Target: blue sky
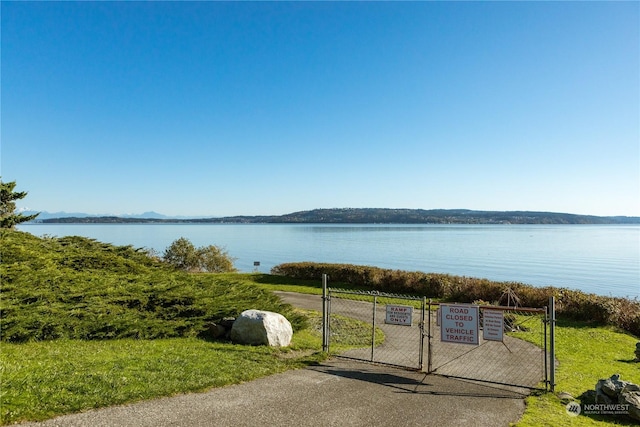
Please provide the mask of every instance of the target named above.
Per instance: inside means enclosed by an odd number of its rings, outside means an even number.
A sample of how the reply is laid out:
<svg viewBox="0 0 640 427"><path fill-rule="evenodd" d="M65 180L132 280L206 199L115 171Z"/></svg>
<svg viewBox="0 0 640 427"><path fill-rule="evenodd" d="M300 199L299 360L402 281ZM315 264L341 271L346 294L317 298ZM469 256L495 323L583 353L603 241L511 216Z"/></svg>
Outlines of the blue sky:
<svg viewBox="0 0 640 427"><path fill-rule="evenodd" d="M20 207L38 210L116 214L155 211L168 215L206 216L280 214L307 209L341 207L446 208L549 211L601 215L640 215L640 3L634 2L11 2L1 2L2 37L1 61L1 179L18 182L18 189L30 192Z"/></svg>

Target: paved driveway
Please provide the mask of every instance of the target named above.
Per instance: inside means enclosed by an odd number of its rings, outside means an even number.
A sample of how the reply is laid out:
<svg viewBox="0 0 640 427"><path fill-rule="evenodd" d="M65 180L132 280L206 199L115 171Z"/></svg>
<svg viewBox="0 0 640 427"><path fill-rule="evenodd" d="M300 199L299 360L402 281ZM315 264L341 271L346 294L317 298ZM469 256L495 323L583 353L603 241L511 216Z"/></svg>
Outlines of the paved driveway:
<svg viewBox="0 0 640 427"><path fill-rule="evenodd" d="M493 387L414 372L342 360L330 360L320 365L270 376L243 384L214 389L208 392L182 395L96 410L60 417L40 423L28 423L24 426L95 427L128 426L134 427L259 426L367 426L506 426L520 417L524 409L523 395Z"/></svg>

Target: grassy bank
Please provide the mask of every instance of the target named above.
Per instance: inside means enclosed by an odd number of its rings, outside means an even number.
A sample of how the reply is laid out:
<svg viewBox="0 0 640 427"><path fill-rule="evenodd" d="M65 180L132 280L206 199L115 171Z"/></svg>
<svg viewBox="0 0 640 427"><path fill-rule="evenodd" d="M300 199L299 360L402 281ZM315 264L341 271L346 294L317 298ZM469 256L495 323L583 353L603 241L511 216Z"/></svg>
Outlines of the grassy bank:
<svg viewBox="0 0 640 427"><path fill-rule="evenodd" d="M234 317L246 309L255 308L281 313L291 321L295 330L303 328L305 320L270 292L230 276L220 277L207 274L188 274L174 269L147 256L143 251L104 244L83 237L38 238L29 234L4 229L0 235L2 298L0 302L0 316L2 323L0 338L3 342L26 342L34 340L69 339L109 339L132 338L149 339L200 336L206 329L207 323L227 317Z"/></svg>

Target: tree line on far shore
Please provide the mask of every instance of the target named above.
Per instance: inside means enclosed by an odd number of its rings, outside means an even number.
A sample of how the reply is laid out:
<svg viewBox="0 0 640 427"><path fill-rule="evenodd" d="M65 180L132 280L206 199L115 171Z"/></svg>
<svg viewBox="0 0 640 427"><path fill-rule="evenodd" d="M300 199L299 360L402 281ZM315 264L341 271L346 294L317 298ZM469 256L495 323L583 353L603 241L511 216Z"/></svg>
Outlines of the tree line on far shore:
<svg viewBox="0 0 640 427"><path fill-rule="evenodd" d="M348 208L317 209L297 212L276 216L237 216L181 219L173 218L137 218L113 216L83 216L37 219L39 212L16 213L15 201L24 198L28 192L15 192L16 182L4 182L0 181L0 228L12 228L19 223L36 221L43 223L321 223L368 224L640 224L640 217L579 215L566 213L522 211L482 211L463 209L432 209Z"/></svg>
<svg viewBox="0 0 640 427"><path fill-rule="evenodd" d="M294 224L298 223L333 224L640 224L640 217L579 215L566 213L519 211L480 211L460 209L437 209L431 210L413 209L365 208L336 208L332 209L318 209L275 216L237 216L181 219L171 218L135 218L112 216L93 216L54 218L43 219L37 222L48 223L202 223L230 223L234 224L253 223L275 223Z"/></svg>

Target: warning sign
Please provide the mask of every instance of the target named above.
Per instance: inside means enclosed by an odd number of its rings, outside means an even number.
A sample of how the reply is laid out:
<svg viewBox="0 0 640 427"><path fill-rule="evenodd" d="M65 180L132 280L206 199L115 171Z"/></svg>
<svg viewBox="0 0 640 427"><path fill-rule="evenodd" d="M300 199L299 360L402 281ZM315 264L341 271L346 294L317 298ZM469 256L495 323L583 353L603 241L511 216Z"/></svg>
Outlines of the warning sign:
<svg viewBox="0 0 640 427"><path fill-rule="evenodd" d="M479 307L476 305L448 305L440 304L440 317L441 341L446 342L459 343L477 345L479 344Z"/></svg>
<svg viewBox="0 0 640 427"><path fill-rule="evenodd" d="M413 307L409 306L387 305L386 308L386 316L385 323L390 324L410 326L412 325L412 321Z"/></svg>
<svg viewBox="0 0 640 427"><path fill-rule="evenodd" d="M487 340L498 341L503 341L504 321L504 316L502 311L494 310L483 310L483 339Z"/></svg>

